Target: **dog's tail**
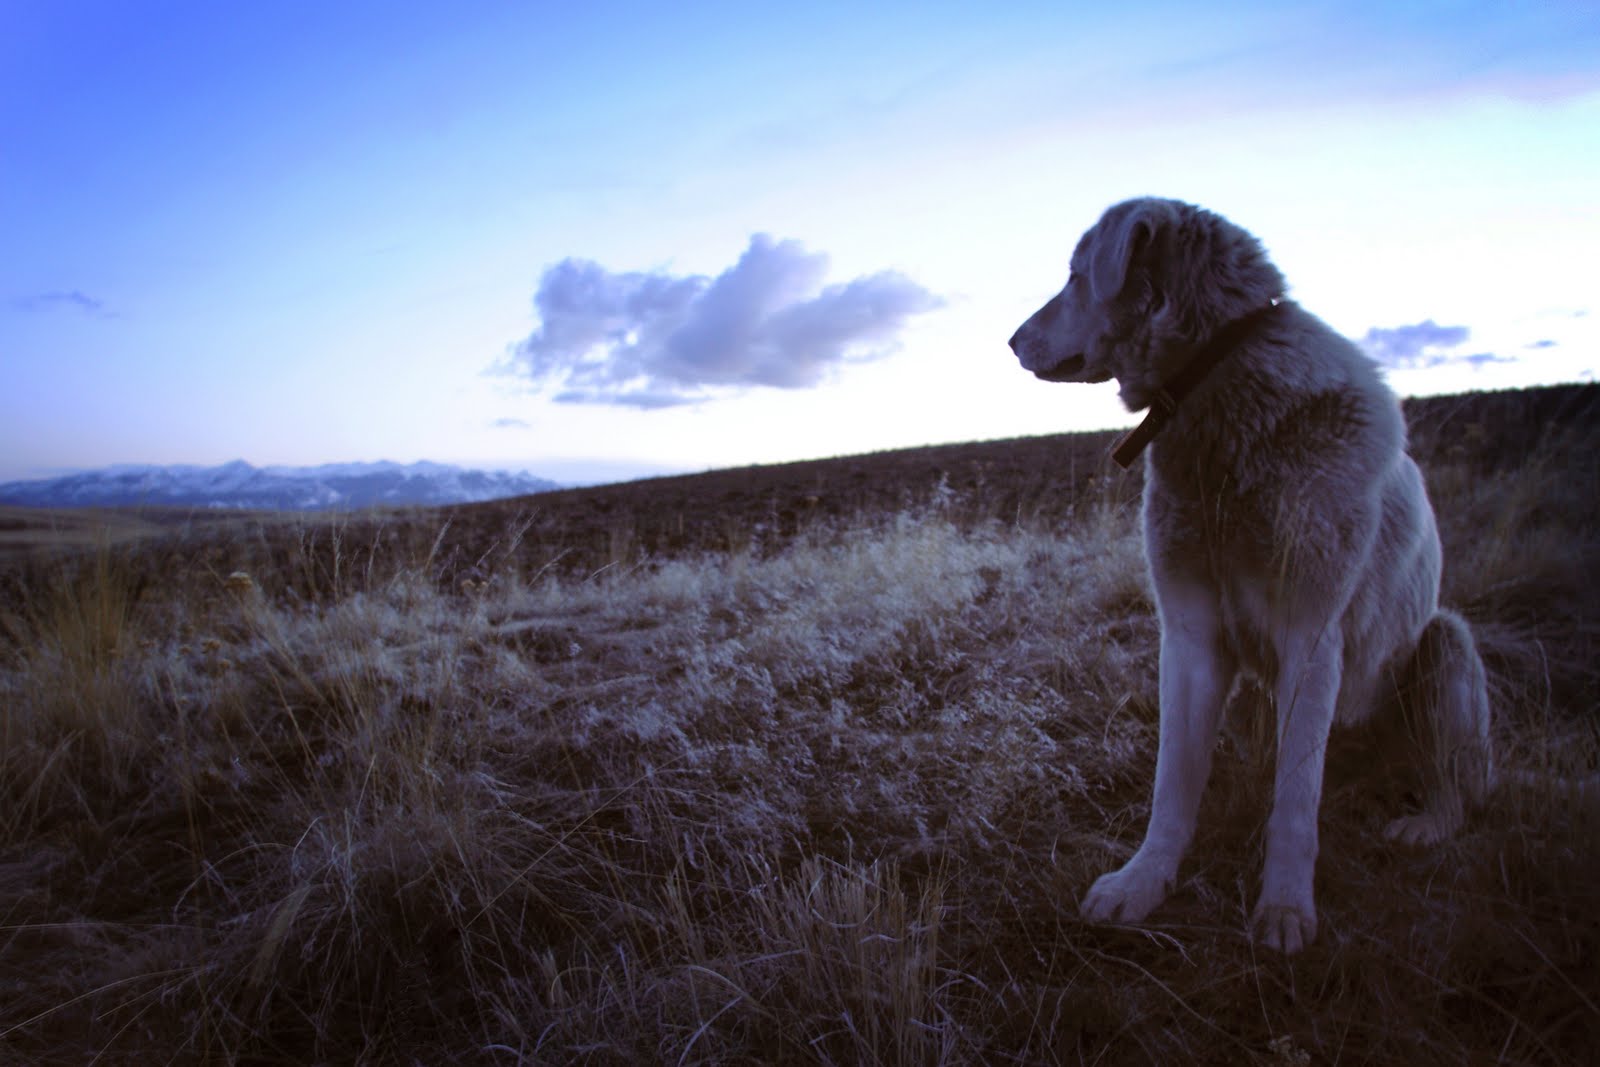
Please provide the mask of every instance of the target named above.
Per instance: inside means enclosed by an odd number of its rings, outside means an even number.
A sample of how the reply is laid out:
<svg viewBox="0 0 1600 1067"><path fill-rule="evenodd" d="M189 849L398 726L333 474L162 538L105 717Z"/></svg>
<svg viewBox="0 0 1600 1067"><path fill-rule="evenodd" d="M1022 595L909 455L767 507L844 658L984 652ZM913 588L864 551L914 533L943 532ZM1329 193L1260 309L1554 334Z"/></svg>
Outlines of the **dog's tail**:
<svg viewBox="0 0 1600 1067"><path fill-rule="evenodd" d="M1425 626L1402 678L1399 696L1406 726L1419 754L1424 784L1423 812L1395 820L1388 828L1388 836L1412 843L1428 843L1445 838L1459 829L1467 809L1482 804L1490 792L1509 787L1534 791L1600 815L1600 772L1572 778L1536 771L1495 769L1490 738L1490 711L1486 673L1467 622L1454 612L1440 609Z"/></svg>
<svg viewBox="0 0 1600 1067"><path fill-rule="evenodd" d="M1388 836L1412 843L1430 843L1450 836L1463 823L1466 809L1483 803L1495 779L1489 732L1490 715L1486 673L1468 625L1458 614L1442 609L1427 622L1402 675L1399 697L1406 725L1416 747L1424 780L1423 812L1395 820L1388 828Z"/></svg>

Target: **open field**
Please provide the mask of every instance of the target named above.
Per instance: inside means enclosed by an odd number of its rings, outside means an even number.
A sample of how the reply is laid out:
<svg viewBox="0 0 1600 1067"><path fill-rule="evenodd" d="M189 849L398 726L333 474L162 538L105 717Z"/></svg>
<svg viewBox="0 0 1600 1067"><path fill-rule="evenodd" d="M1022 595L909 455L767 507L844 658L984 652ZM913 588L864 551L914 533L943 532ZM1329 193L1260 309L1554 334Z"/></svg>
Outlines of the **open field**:
<svg viewBox="0 0 1600 1067"><path fill-rule="evenodd" d="M1504 789L1444 848L1405 850L1381 835L1416 785L1389 764L1384 727L1335 735L1323 805L1319 940L1292 961L1257 951L1246 936L1268 799L1261 696L1235 695L1193 852L1172 899L1143 928L1089 927L1075 918L1082 891L1138 844L1154 761L1157 638L1135 526L1139 477L1109 467L1106 434L997 442L670 478L451 509L300 522L276 516L103 539L97 549L13 555L0 587L0 1063L110 1063L1582 1063L1600 1044L1600 814L1560 784L1600 762L1600 386L1429 400L1407 408L1446 544L1445 598L1472 621L1492 677L1500 764L1543 783Z"/></svg>
<svg viewBox="0 0 1600 1067"><path fill-rule="evenodd" d="M328 520L318 513L270 513L224 510L200 510L165 508L38 508L0 504L0 568L60 556L103 547L125 548L141 542L207 539L226 539L230 534L286 524L301 528Z"/></svg>
<svg viewBox="0 0 1600 1067"><path fill-rule="evenodd" d="M100 510L42 509L0 505L0 561L49 549L72 550L104 544L117 545L166 533L167 528L133 514Z"/></svg>

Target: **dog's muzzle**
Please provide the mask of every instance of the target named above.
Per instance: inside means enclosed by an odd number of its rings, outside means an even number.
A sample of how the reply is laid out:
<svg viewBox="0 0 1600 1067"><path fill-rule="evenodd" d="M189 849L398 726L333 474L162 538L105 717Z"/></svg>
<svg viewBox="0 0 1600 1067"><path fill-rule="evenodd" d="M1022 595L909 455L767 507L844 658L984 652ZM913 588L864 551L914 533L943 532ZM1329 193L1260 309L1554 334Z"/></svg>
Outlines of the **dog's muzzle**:
<svg viewBox="0 0 1600 1067"><path fill-rule="evenodd" d="M1024 367L1041 380L1055 382L1099 383L1110 380L1111 373L1091 368L1083 352L1046 363L1050 358L1046 331L1039 326L1041 316L1052 320L1057 313L1059 297L1050 302L1017 330L1009 340L1008 344Z"/></svg>
<svg viewBox="0 0 1600 1067"><path fill-rule="evenodd" d="M1034 370L1036 377L1044 381L1085 383L1096 384L1110 380L1111 373L1103 371L1089 371L1085 357L1081 354L1077 354L1048 367Z"/></svg>

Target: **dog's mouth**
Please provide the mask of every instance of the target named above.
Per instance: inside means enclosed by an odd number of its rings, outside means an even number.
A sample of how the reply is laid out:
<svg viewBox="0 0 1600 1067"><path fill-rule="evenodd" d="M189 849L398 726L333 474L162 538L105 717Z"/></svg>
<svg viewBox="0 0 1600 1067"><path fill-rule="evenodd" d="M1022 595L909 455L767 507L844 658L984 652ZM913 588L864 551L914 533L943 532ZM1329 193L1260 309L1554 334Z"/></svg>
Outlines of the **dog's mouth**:
<svg viewBox="0 0 1600 1067"><path fill-rule="evenodd" d="M1085 355L1077 354L1059 362L1050 367L1033 371L1038 379L1053 382L1068 382L1098 384L1108 381L1112 376L1109 372L1102 370L1089 370Z"/></svg>

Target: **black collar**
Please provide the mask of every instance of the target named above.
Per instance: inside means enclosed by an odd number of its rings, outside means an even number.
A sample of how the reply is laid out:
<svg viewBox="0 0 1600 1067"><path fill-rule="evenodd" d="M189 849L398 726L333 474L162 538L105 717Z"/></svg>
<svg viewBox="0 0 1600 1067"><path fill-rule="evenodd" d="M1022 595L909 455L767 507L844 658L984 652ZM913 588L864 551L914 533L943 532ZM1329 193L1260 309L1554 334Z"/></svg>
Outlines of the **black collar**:
<svg viewBox="0 0 1600 1067"><path fill-rule="evenodd" d="M1175 376L1156 392L1145 419L1117 442L1112 454L1116 462L1127 470L1176 412L1178 405L1257 325L1283 305L1275 300L1223 325L1203 348L1193 356Z"/></svg>

